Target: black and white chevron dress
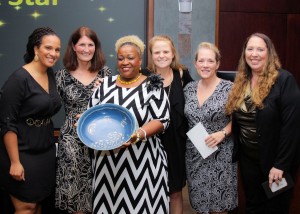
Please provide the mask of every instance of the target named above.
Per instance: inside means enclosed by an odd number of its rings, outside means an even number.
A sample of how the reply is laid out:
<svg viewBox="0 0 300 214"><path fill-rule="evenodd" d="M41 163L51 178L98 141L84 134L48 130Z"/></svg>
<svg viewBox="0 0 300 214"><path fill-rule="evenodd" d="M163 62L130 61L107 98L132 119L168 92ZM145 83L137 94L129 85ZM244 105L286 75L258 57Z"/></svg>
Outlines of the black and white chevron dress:
<svg viewBox="0 0 300 214"><path fill-rule="evenodd" d="M167 157L159 138L156 136L148 138L147 142L139 142L126 148L106 151L94 151L93 164L94 175L93 184L93 214L114 214L118 213L131 214L145 213L154 214L165 214L169 213L169 204L167 178ZM89 105L91 107L100 103L112 103L120 105L127 108L135 115L140 126L147 123L153 119L160 120L165 128L169 120L169 105L167 96L162 88L155 90L147 91L147 85L149 82L149 77L139 86L132 88L123 88L116 85L116 76L104 78L102 85L94 92Z"/></svg>

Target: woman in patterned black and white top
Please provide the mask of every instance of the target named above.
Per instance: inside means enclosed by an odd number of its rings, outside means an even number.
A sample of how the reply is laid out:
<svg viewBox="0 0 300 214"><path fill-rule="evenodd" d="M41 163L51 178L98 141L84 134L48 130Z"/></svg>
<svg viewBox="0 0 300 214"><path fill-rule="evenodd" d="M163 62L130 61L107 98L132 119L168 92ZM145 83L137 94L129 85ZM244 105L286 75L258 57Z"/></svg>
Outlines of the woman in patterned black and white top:
<svg viewBox="0 0 300 214"><path fill-rule="evenodd" d="M231 130L231 126L230 117L225 114L225 106L230 89L231 91L232 82L218 78L216 74L219 66L221 57L219 51L215 45L206 42L199 44L195 57L195 66L201 79L196 81L190 82L184 89L185 101L185 107L184 111L188 121L190 129L200 122L209 134L205 140L208 147L213 147L218 146L218 150L204 159L194 145L188 138L186 146L186 167L190 201L193 208L199 213L226 213L237 206L237 164L232 162L233 141L230 136Z"/></svg>
<svg viewBox="0 0 300 214"><path fill-rule="evenodd" d="M162 79L156 75L145 76L140 73L140 67L142 63L142 56L144 49L144 43L136 36L132 35L120 38L116 43L117 61L119 71L119 75L105 78L101 85L95 91L89 104L90 107L103 103L112 103L120 105L126 108L135 115L140 128L132 136L128 142L124 143L122 147L113 150L105 151L100 151L94 150L93 166L94 172L93 188L94 194L93 213L129 213L133 214L144 213L169 213L169 205L167 175L167 157L160 140L157 135L167 127L169 119L169 103L163 87Z"/></svg>

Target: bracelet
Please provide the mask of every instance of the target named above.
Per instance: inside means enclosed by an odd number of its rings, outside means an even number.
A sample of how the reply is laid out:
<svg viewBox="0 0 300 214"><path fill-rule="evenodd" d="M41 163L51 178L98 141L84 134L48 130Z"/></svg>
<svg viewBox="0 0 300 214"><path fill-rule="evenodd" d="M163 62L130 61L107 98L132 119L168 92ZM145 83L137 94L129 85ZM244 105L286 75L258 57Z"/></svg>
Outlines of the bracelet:
<svg viewBox="0 0 300 214"><path fill-rule="evenodd" d="M146 131L142 128L140 126L139 130L140 130L144 133L144 137L142 141L142 142L146 142L147 140L147 135Z"/></svg>
<svg viewBox="0 0 300 214"><path fill-rule="evenodd" d="M133 142L131 143L134 144L135 144L140 141L140 133L137 131L135 132L136 136L136 140Z"/></svg>
<svg viewBox="0 0 300 214"><path fill-rule="evenodd" d="M222 131L226 139L227 135L227 134L225 130L224 129L220 130Z"/></svg>

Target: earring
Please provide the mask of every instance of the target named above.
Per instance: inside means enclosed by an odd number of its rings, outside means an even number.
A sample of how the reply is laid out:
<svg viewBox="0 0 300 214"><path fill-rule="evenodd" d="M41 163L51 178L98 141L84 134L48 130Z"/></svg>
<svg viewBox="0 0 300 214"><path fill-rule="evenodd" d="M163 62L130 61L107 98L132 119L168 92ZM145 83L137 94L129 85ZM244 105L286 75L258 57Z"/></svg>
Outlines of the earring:
<svg viewBox="0 0 300 214"><path fill-rule="evenodd" d="M39 61L39 59L38 55L35 54L34 59L35 62Z"/></svg>

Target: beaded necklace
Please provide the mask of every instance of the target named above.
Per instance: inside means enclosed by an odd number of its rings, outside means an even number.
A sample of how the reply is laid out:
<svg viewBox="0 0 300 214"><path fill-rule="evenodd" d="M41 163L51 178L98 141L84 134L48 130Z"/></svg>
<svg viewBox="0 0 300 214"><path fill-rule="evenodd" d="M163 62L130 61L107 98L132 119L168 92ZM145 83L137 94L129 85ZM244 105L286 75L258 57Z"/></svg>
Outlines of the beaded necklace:
<svg viewBox="0 0 300 214"><path fill-rule="evenodd" d="M139 75L140 76L138 76L134 79L131 81L125 81L121 80L121 76L119 74L117 78L120 83L127 85L131 84L138 81L141 76L141 72Z"/></svg>

